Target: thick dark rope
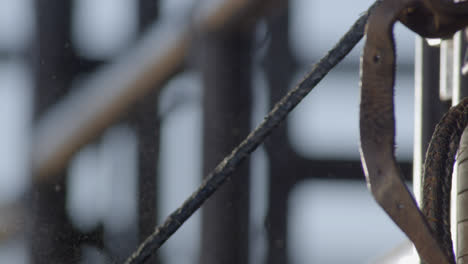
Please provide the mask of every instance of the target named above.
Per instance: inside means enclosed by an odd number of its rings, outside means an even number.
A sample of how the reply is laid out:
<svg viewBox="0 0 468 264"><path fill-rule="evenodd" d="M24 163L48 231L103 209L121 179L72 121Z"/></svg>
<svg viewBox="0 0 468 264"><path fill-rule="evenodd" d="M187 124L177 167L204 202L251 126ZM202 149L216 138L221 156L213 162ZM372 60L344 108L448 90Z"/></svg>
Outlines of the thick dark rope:
<svg viewBox="0 0 468 264"><path fill-rule="evenodd" d="M454 259L453 245L451 236L450 223L450 205L451 189L453 168L457 151L463 131L468 124L468 98L466 98L457 105L453 107L445 114L437 125L430 142L426 155L422 180L423 187L422 210L427 219L432 230L450 258Z"/></svg>
<svg viewBox="0 0 468 264"><path fill-rule="evenodd" d="M350 29L340 40L318 63L314 65L311 71L298 86L293 89L277 103L264 120L255 130L251 132L243 142L233 150L231 154L224 159L205 179L201 185L178 209L168 216L164 223L156 228L153 234L150 235L124 263L129 264L144 263L197 209L218 189L241 162L262 143L265 139L286 117L319 82L325 77L328 72L342 60L363 37L365 25L368 17L369 11L381 2L377 0L352 26Z"/></svg>

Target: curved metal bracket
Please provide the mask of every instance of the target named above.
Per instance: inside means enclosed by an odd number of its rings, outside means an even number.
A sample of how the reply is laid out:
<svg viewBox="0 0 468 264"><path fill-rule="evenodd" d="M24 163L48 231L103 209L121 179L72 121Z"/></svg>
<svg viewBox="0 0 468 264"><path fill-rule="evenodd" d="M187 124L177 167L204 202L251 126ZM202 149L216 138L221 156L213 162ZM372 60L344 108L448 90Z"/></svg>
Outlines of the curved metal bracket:
<svg viewBox="0 0 468 264"><path fill-rule="evenodd" d="M414 244L421 258L427 263L439 264L444 263L456 263L452 254L446 253L431 229L403 181L396 163L394 155L395 120L394 116L393 91L395 75L395 52L393 36L393 26L396 21L400 20L411 29L422 36L439 37L449 36L468 24L468 2L453 4L442 0L384 0L371 14L368 21L366 31L367 36L361 63L361 94L360 117L361 151L361 158L368 186L376 200L397 225L401 228Z"/></svg>

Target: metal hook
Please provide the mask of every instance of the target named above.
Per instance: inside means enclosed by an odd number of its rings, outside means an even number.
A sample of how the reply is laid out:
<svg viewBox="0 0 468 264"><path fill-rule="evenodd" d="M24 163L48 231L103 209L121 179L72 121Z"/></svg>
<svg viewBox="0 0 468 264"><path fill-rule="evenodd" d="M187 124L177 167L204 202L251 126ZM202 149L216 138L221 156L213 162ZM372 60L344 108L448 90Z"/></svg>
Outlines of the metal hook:
<svg viewBox="0 0 468 264"><path fill-rule="evenodd" d="M439 242L403 181L396 163L394 155L395 120L394 116L393 89L395 74L395 53L393 37L393 25L398 20L420 35L427 37L447 37L468 24L468 3L449 3L439 0L384 0L371 14L368 21L366 31L366 40L361 67L361 94L360 117L361 149L361 158L368 186L377 202L413 242L421 258L427 263L439 264L444 263L455 263L453 254L444 252Z"/></svg>

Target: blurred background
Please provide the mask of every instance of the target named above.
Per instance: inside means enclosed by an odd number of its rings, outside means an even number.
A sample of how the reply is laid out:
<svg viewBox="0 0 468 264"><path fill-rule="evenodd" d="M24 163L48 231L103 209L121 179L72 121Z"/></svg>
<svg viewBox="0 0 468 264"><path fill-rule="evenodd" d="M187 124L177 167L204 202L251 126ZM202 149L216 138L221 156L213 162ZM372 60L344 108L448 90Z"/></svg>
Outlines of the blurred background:
<svg viewBox="0 0 468 264"><path fill-rule="evenodd" d="M203 178L257 125L276 102L301 80L311 68L339 39L371 4L371 0L341 1L311 0L268 1L255 12L240 12L223 25L210 30L208 17L227 1L163 0L84 0L74 1L52 0L0 0L0 166L0 263L122 263L142 240L195 190ZM230 180L164 245L150 263L172 264L179 263L372 263L405 241L405 237L377 205L366 188L358 150L359 62L363 41L328 75L234 174ZM397 80L396 85L397 155L404 174L410 180L412 171L414 107L414 35L398 23L395 30L397 49Z"/></svg>

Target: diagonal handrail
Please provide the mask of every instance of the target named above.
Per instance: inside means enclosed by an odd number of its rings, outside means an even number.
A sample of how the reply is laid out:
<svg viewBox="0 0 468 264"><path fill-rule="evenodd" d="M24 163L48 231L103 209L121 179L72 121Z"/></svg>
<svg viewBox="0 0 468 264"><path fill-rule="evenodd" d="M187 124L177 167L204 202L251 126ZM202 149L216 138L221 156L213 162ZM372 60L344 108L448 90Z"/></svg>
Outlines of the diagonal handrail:
<svg viewBox="0 0 468 264"><path fill-rule="evenodd" d="M186 58L189 54L192 43L197 34L229 29L255 20L277 5L281 4L284 0L218 0L214 1L203 1L204 5L197 6L193 16L194 24L182 24L172 21L158 22L149 30L142 40L127 53L117 59L111 64L104 66L52 108L43 115L36 125L33 132L32 165L35 180L46 180L64 168L74 153L95 138L124 114L131 105L151 91L159 91L168 80L183 69Z"/></svg>

